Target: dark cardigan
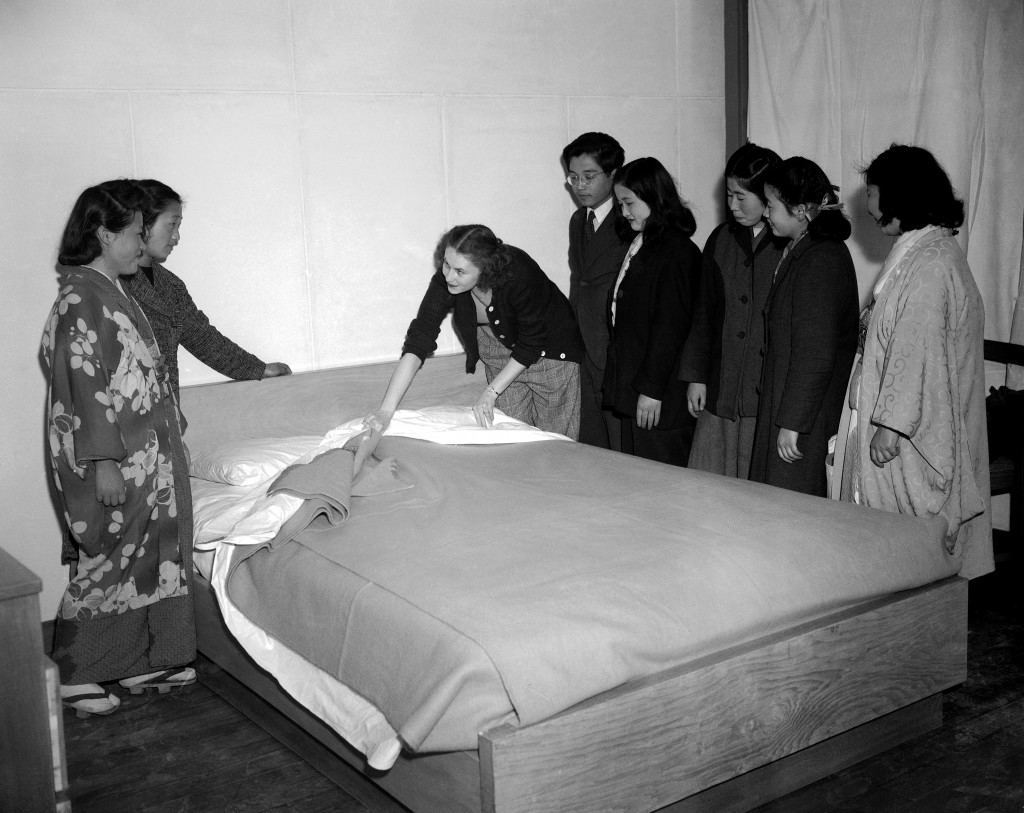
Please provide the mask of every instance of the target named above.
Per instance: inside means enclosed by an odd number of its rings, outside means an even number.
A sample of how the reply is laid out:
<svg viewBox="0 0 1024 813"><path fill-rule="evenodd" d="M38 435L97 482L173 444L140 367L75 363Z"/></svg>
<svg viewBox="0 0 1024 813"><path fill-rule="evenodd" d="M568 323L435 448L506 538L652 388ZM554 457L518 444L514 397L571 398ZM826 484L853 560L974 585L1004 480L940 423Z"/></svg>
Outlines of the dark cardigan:
<svg viewBox="0 0 1024 813"><path fill-rule="evenodd" d="M493 335L512 352L512 358L527 367L543 357L557 361L581 362L584 352L582 341L567 298L523 250L508 245L511 252L510 279L504 284L493 289L491 303L486 310ZM424 360L436 350L441 324L448 313L454 309L453 324L466 353L466 372L474 373L479 356L476 328L476 309L471 292L451 294L441 272L437 271L432 277L418 310L407 331L402 352L411 353Z"/></svg>

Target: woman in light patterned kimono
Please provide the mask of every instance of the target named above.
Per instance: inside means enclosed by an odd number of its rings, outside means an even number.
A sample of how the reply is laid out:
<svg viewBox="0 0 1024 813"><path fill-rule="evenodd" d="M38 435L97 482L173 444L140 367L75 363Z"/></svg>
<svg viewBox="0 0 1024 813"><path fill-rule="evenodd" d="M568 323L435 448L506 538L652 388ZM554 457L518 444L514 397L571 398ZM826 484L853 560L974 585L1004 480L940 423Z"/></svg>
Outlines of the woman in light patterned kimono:
<svg viewBox="0 0 1024 813"><path fill-rule="evenodd" d="M134 694L148 687L164 690L196 681L194 669L184 666L195 657L195 632L191 586L191 502L177 410L149 324L133 299L125 294L118 276L136 273L142 252L141 194L131 181L110 181L85 190L76 202L64 231L60 251L60 290L43 333L42 354L48 373L48 431L51 466L67 530L79 554L56 619L53 657L60 669L62 701L82 715L112 713L121 704L117 696L98 684L116 680Z"/></svg>
<svg viewBox="0 0 1024 813"><path fill-rule="evenodd" d="M948 175L925 148L895 144L875 158L865 170L868 211L884 234L897 238L873 288L873 302L861 317L865 328L862 360L851 380L851 405L856 407L856 423L848 439L844 470L846 497L875 508L926 517L942 517L948 525L947 547L952 554L963 557L962 576L973 577L992 571L991 520L987 502L989 482L984 391L984 306L963 252L954 237L964 218L963 203L955 197Z"/></svg>

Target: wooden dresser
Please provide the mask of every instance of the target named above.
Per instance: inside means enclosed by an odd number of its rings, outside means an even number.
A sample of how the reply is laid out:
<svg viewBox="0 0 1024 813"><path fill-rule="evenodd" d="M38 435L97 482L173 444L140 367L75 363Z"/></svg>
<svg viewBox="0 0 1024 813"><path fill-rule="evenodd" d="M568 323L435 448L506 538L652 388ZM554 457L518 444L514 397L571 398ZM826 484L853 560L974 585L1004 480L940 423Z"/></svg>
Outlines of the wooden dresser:
<svg viewBox="0 0 1024 813"><path fill-rule="evenodd" d="M68 811L63 739L62 712L59 701L59 679L54 665L44 654L39 598L42 584L39 578L4 550L0 548L0 811Z"/></svg>

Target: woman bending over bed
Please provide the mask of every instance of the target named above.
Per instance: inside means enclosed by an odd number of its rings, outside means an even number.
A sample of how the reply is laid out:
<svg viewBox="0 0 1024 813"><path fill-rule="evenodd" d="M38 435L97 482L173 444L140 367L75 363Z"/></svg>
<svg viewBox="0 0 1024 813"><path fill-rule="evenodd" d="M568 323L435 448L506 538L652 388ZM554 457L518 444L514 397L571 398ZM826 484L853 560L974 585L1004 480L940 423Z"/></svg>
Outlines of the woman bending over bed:
<svg viewBox="0 0 1024 813"><path fill-rule="evenodd" d="M402 357L391 379L379 410L366 421L372 428L385 429L425 359L436 350L441 325L449 311L454 311L454 327L466 351L466 373L475 373L477 360L483 362L488 384L472 409L480 426L491 426L495 405L510 416L545 430L577 438L579 429L580 397L579 365L583 355L582 339L567 299L527 253L504 243L484 225L459 225L449 230L440 240L434 254L435 271L415 317L406 333Z"/></svg>

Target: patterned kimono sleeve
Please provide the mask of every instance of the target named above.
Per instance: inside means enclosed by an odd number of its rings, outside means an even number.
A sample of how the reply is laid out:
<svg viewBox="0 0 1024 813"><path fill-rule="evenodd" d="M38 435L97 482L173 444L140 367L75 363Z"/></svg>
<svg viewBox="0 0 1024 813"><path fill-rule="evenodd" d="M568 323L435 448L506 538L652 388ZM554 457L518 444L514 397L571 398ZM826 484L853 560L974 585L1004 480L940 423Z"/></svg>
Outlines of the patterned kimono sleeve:
<svg viewBox="0 0 1024 813"><path fill-rule="evenodd" d="M71 304L59 318L55 338L51 411L59 401L69 415L74 433L74 456L76 465L83 466L89 461L108 459L119 461L126 456L126 447L117 419L109 378L121 363L122 349L116 324L108 309L99 303L84 300L77 304Z"/></svg>
<svg viewBox="0 0 1024 813"><path fill-rule="evenodd" d="M947 284L948 275L925 269L908 269L900 289L893 294L895 301L890 324L882 324L891 331L887 342L878 395L871 418L872 423L889 428L908 438L928 464L948 483L952 477L955 455L955 410L951 374L949 335L956 330L955 316L952 312L952 293ZM891 316L887 312L882 320L888 321Z"/></svg>

